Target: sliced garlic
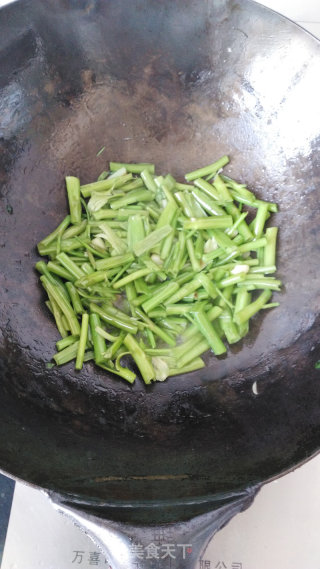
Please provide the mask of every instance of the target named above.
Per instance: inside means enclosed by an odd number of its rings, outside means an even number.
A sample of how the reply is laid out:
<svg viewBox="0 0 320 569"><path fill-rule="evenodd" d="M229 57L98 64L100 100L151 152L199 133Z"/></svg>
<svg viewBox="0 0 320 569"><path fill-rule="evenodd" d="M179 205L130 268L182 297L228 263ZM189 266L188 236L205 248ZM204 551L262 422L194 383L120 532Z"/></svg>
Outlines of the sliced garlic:
<svg viewBox="0 0 320 569"><path fill-rule="evenodd" d="M230 271L232 275L235 275L243 273L248 273L250 266L246 264L238 264Z"/></svg>
<svg viewBox="0 0 320 569"><path fill-rule="evenodd" d="M204 247L204 253L209 253L217 249L218 248L218 244L214 237L211 237L205 242Z"/></svg>

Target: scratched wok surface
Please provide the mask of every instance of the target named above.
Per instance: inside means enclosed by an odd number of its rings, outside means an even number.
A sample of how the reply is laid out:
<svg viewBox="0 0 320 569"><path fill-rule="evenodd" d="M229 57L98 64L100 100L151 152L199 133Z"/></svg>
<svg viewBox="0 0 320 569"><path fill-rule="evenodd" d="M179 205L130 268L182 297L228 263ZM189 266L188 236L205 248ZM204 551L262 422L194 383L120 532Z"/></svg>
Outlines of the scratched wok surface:
<svg viewBox="0 0 320 569"><path fill-rule="evenodd" d="M1 184L0 275L0 467L17 477L63 494L67 500L121 519L132 519L137 511L158 503L161 519L173 520L201 512L249 486L284 471L313 454L320 446L320 372L314 369L319 356L319 184L320 119L317 84L320 68L319 43L310 35L282 17L250 1L132 0L113 1L36 0L15 3L0 11L0 176ZM48 370L45 365L53 355L57 332L44 304L44 296L33 268L38 258L35 244L52 230L67 212L64 175L79 175L83 184L95 179L106 166L106 160L155 162L159 173L170 172L181 180L183 173L216 160L225 153L232 158L226 173L248 184L263 199L278 202L280 211L271 220L280 227L278 274L284 283L283 293L273 295L282 305L253 319L250 335L221 358L206 356L207 368L146 388L139 379L133 387L87 363L81 374L74 371L72 364ZM97 158L96 153L104 145L106 150ZM251 390L256 380L258 396Z"/></svg>

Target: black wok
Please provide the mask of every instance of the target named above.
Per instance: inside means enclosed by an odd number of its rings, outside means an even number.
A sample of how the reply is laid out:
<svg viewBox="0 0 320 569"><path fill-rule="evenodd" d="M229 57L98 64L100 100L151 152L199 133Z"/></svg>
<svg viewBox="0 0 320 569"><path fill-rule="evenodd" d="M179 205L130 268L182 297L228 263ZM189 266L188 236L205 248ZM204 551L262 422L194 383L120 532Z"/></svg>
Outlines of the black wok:
<svg viewBox="0 0 320 569"><path fill-rule="evenodd" d="M0 467L12 475L63 495L65 501L116 520L150 522L149 506L159 505L152 513L152 522L183 520L205 512L247 488L283 472L315 453L320 445L320 376L314 365L319 358L319 233L320 117L317 85L320 69L319 42L286 19L248 0L169 1L165 0L48 0L25 0L0 10L0 179L1 183L0 286ZM33 267L38 258L35 244L57 225L66 212L64 175L78 175L84 184L96 178L106 165L106 160L153 161L160 173L169 172L180 178L185 172L216 159L228 153L232 161L226 172L251 186L261 198L278 202L280 211L273 219L280 228L278 274L285 284L283 292L274 296L282 305L255 318L249 336L222 358L207 357L207 368L148 387L138 380L133 387L89 364L78 374L71 365L47 370L58 334L47 312ZM104 145L106 150L97 158L96 153ZM252 391L256 381L258 396Z"/></svg>

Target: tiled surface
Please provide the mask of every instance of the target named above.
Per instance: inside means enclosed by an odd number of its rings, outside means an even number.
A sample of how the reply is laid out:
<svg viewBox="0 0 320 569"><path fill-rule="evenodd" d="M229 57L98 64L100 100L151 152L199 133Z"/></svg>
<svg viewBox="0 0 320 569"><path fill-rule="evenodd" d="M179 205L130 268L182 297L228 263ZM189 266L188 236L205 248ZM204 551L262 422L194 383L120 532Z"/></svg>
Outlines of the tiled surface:
<svg viewBox="0 0 320 569"><path fill-rule="evenodd" d="M300 468L277 481L270 483L264 487L249 510L239 515L211 541L197 569L320 569L320 550L319 541L320 519L320 455ZM78 566L82 569L89 569L94 566L108 567L93 544L78 528L55 512L43 494L39 491L17 484L1 569L67 569ZM297 22L320 39L320 0L264 0L264 4ZM4 493L0 486L0 561L1 559L1 530L4 535L6 525L4 518L8 512L8 507L1 503L2 494L12 491L7 485ZM6 4L6 0L0 0L0 6Z"/></svg>

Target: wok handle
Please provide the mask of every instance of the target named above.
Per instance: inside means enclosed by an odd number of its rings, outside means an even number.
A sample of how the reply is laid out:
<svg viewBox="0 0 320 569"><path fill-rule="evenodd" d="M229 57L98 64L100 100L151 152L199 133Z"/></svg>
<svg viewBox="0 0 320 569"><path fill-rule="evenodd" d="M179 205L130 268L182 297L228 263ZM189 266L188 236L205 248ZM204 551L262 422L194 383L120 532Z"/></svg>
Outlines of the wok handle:
<svg viewBox="0 0 320 569"><path fill-rule="evenodd" d="M198 565L199 559L213 535L234 517L238 513L250 506L260 487L256 486L247 490L225 505L213 511L195 517L185 522L152 526L141 526L107 520L82 512L67 505L54 501L54 496L49 496L56 509L73 520L96 544L100 548L113 569L195 569ZM152 510L149 517L152 524Z"/></svg>

